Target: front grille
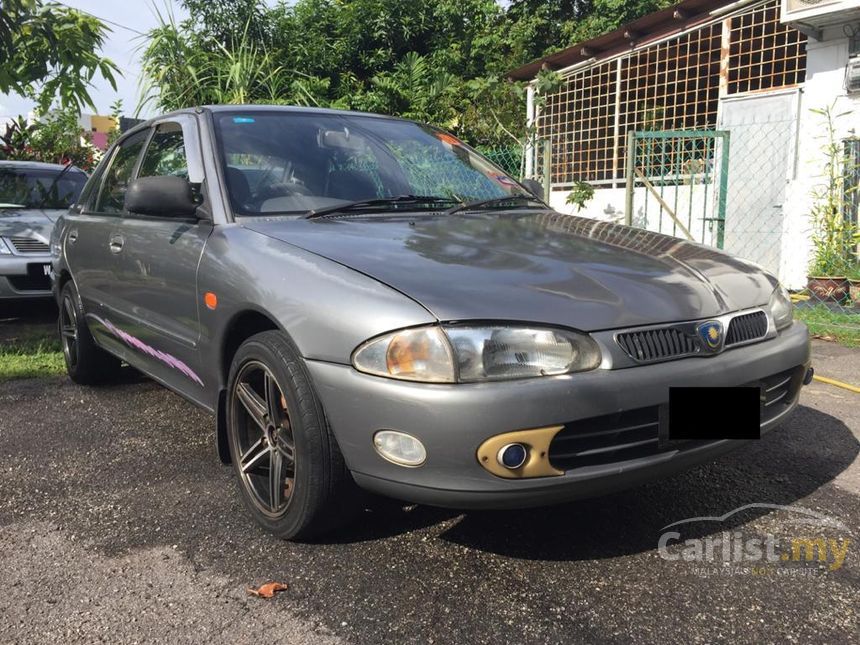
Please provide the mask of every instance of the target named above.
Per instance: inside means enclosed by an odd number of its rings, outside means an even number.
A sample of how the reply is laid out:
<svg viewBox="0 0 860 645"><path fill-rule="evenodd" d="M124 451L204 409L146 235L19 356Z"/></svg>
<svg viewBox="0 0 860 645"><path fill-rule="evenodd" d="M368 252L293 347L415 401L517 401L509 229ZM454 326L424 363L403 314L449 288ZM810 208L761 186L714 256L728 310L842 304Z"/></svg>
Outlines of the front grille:
<svg viewBox="0 0 860 645"><path fill-rule="evenodd" d="M697 353L698 347L696 340L679 329L672 327L640 331L625 332L617 334L616 340L619 345L630 357L640 361L651 361L682 357Z"/></svg>
<svg viewBox="0 0 860 645"><path fill-rule="evenodd" d="M653 406L623 412L580 420L569 423L557 434L550 445L549 460L554 467L565 471L580 467L619 462L653 455L659 453L658 440L658 406Z"/></svg>
<svg viewBox="0 0 860 645"><path fill-rule="evenodd" d="M762 338L766 335L768 327L767 315L762 311L757 311L747 314L737 316L730 321L726 337L725 345L729 346Z"/></svg>
<svg viewBox="0 0 860 645"><path fill-rule="evenodd" d="M804 370L803 365L768 377L748 385L760 385L762 394L761 399L761 421L765 422L777 417L790 406L800 387L803 378Z"/></svg>
<svg viewBox="0 0 860 645"><path fill-rule="evenodd" d="M584 467L612 464L655 455L661 452L679 450L678 446L661 448L659 441L659 408L657 405L569 422L554 438L549 447L549 460L554 467L566 471ZM790 407L800 387L804 371L803 365L744 385L761 387L761 424L774 419ZM701 441L688 441L681 450L706 443Z"/></svg>
<svg viewBox="0 0 860 645"><path fill-rule="evenodd" d="M640 363L657 362L703 354L712 356L713 352L705 351L698 333L698 326L702 323L686 322L641 330L634 330L618 332L615 337L616 343L629 357ZM723 349L739 344L761 340L766 336L768 328L768 318L764 311L759 310L735 316L728 321ZM723 317L718 320L724 320L728 317Z"/></svg>
<svg viewBox="0 0 860 645"><path fill-rule="evenodd" d="M11 237L9 240L17 252L22 253L49 253L49 246L39 240L33 238L15 237Z"/></svg>

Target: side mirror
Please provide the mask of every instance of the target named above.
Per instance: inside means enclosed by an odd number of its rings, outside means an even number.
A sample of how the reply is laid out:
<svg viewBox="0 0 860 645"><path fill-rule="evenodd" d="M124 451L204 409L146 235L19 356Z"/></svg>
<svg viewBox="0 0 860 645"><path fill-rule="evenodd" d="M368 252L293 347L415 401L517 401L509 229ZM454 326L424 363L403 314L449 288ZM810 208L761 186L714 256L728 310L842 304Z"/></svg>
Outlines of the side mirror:
<svg viewBox="0 0 860 645"><path fill-rule="evenodd" d="M154 176L150 177L141 177L131 182L127 189L124 201L125 209L131 213L154 216L184 218L190 218L195 217L198 205L195 201L190 182L185 178L173 176Z"/></svg>
<svg viewBox="0 0 860 645"><path fill-rule="evenodd" d="M531 193L539 199L544 200L546 196L545 195L544 187L541 183L534 179L528 178L520 181L521 185L527 189Z"/></svg>

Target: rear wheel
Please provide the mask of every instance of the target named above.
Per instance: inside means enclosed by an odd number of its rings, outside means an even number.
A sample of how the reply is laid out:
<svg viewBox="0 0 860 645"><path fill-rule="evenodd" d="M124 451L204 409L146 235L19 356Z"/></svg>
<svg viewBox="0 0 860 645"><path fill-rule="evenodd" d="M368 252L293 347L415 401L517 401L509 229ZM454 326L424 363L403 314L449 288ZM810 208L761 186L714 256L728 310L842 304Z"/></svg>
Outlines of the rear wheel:
<svg viewBox="0 0 860 645"><path fill-rule="evenodd" d="M279 537L287 539L308 539L342 524L361 508L357 492L313 390L301 359L283 334L274 330L254 335L240 347L233 359L228 386L227 431L232 462L238 479L244 503L259 524Z"/></svg>
<svg viewBox="0 0 860 645"><path fill-rule="evenodd" d="M103 350L96 345L85 321L80 304L80 299L72 281L67 281L61 292L58 326L65 363L71 380L80 384L90 385L104 382L115 376L121 366L121 361Z"/></svg>

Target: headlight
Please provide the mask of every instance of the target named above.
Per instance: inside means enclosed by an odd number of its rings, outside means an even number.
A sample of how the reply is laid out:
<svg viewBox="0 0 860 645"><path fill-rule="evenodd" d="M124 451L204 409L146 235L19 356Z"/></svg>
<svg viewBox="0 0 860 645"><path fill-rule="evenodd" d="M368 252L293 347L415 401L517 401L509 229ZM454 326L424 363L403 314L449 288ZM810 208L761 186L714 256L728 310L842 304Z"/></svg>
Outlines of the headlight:
<svg viewBox="0 0 860 645"><path fill-rule="evenodd" d="M11 251L5 240L2 238L0 238L0 255L5 254L11 254Z"/></svg>
<svg viewBox="0 0 860 645"><path fill-rule="evenodd" d="M357 349L353 356L353 365L360 371L380 376L415 381L444 383L501 380L556 375L593 369L599 365L601 360L599 348L589 336L564 330L534 327L492 326L434 326L400 331L369 341Z"/></svg>
<svg viewBox="0 0 860 645"><path fill-rule="evenodd" d="M777 330L783 329L791 325L793 318L793 306L788 292L783 286L779 285L772 294L768 305Z"/></svg>

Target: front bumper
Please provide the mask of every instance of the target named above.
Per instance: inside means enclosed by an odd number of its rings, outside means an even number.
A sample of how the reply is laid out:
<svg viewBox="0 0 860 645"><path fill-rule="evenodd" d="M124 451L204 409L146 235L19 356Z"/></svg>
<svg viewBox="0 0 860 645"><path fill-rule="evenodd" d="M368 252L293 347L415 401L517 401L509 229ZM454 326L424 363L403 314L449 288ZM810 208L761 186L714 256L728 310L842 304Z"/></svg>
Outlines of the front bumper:
<svg viewBox="0 0 860 645"><path fill-rule="evenodd" d="M51 265L51 258L49 254L34 254L25 255L0 255L0 299L11 299L42 298L51 296L50 279L43 271L43 267Z"/></svg>
<svg viewBox="0 0 860 645"><path fill-rule="evenodd" d="M562 476L527 479L504 479L488 473L476 460L477 447L489 437L510 431L567 424L584 419L659 406L667 401L670 386L736 386L790 371L794 375L779 414L762 424L762 434L782 422L797 404L802 377L810 362L808 331L797 322L775 338L706 358L697 357L625 369L605 370L556 377L493 383L442 385L416 384L365 375L346 365L308 361L310 372L335 436L356 482L365 489L413 502L457 508L507 508L545 505L609 492L664 476L712 459L747 442L726 440L659 452L648 456L570 468ZM402 430L420 439L428 451L425 463L417 468L403 468L381 458L372 447L372 434L381 429Z"/></svg>

